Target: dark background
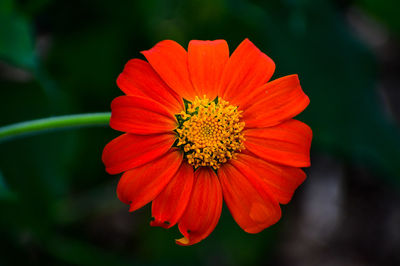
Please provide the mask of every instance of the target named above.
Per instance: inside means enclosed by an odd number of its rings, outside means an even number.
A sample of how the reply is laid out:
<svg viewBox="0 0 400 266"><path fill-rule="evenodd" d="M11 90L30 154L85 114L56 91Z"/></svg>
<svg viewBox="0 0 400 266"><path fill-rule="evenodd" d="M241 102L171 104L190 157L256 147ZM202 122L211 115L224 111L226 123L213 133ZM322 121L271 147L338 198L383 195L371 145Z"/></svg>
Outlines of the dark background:
<svg viewBox="0 0 400 266"><path fill-rule="evenodd" d="M311 99L311 104L299 118L311 126L314 134L311 157L313 165L307 170L308 178L295 194L290 204L283 207L283 218L279 223L256 235L247 234L236 225L225 207L217 227L207 239L192 247L176 246L173 240L181 236L176 228L168 230L150 227L150 206L130 214L127 206L118 201L115 192L118 177L106 174L100 157L104 145L119 134L108 127L97 127L44 134L0 143L0 265L181 265L400 265L400 137L398 125L400 116L400 57L399 44L400 22L396 1L361 0L347 1L284 0L274 1L212 0L176 1L168 0L118 1L38 0L24 1L0 0L0 126L27 120L64 114L109 111L111 99L122 94L114 82L128 60L135 57L143 58L139 52L150 48L160 40L173 39L186 47L191 39L226 39L232 52L246 36L275 61L277 68L273 78L295 73L299 74L303 89Z"/></svg>

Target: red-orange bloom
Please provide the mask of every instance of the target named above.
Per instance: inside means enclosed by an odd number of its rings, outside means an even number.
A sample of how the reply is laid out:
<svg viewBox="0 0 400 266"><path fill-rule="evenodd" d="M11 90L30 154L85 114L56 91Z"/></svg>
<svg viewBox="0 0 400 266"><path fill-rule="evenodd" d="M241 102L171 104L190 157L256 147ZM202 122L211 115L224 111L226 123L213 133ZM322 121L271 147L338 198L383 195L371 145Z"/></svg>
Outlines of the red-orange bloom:
<svg viewBox="0 0 400 266"><path fill-rule="evenodd" d="M280 204L285 204L289 202L295 190L305 179L305 173L299 168L310 166L309 152L313 133L307 125L292 118L305 109L310 100L302 90L297 75L287 76L268 82L276 68L274 62L246 38L229 57L228 45L224 40L208 41L191 41L187 51L174 41L167 40L158 43L150 50L142 52L148 62L138 59L129 60L116 82L125 95L115 98L111 105L112 113L110 125L113 129L126 133L113 140L105 147L102 158L108 173L113 174L123 173L117 188L118 199L130 206L130 211L134 211L152 201L152 225L169 228L177 224L184 237L175 241L181 245L191 245L205 238L212 232L219 220L223 199L239 226L248 233L257 233L277 222L281 216Z"/></svg>

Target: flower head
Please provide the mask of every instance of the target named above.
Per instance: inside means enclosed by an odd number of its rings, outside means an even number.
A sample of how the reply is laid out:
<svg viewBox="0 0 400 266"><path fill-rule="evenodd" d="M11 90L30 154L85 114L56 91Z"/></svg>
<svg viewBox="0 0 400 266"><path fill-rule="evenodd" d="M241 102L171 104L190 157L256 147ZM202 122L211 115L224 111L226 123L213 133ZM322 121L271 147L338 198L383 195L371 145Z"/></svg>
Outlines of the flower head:
<svg viewBox="0 0 400 266"><path fill-rule="evenodd" d="M169 228L177 224L183 237L175 241L181 245L191 245L203 240L213 231L218 222L224 201L238 225L248 233L257 233L277 222L281 216L280 204L288 204L295 190L305 179L305 173L299 168L310 166L309 152L313 133L307 125L292 118L305 109L310 101L302 90L297 75L286 76L269 82L275 68L274 62L246 38L230 56L227 43L223 40L209 41L191 41L187 51L174 41L167 40L158 43L152 49L142 52L148 62L138 59L129 60L116 82L125 95L118 97L111 103L112 113L110 125L113 129L126 133L109 142L104 150L102 159L109 174L123 173L118 185L117 192L119 199L130 206L130 212L152 202L152 217L151 225Z"/></svg>

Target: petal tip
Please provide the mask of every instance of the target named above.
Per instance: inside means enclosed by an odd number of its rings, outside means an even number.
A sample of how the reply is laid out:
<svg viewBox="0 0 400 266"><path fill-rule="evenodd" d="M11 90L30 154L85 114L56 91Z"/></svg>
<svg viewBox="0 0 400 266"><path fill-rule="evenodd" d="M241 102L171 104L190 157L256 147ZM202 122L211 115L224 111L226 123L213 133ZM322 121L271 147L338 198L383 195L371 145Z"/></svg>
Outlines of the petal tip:
<svg viewBox="0 0 400 266"><path fill-rule="evenodd" d="M185 236L183 237L175 240L176 244L183 246L191 245L190 244L190 240L186 237Z"/></svg>

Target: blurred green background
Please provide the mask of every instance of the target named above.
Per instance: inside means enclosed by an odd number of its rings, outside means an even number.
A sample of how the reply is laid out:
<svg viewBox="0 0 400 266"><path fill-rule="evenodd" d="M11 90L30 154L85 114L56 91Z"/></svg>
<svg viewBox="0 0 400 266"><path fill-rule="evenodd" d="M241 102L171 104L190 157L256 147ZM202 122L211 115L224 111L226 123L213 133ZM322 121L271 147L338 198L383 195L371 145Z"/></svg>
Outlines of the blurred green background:
<svg viewBox="0 0 400 266"><path fill-rule="evenodd" d="M298 72L304 91L310 96L311 104L300 118L313 128L312 167L307 169L308 179L297 191L291 203L283 208L283 218L279 223L256 235L248 235L236 225L225 207L216 230L205 240L192 247L177 247L172 240L181 236L176 228L168 230L150 227L150 206L130 214L127 206L118 201L115 192L118 177L106 174L100 157L104 145L120 134L107 127L88 128L44 134L0 143L0 265L274 265L400 265L400 137L398 124L400 116L400 82L399 19L397 1L351 0L330 1L294 0L263 1L225 0L201 0L186 1L156 0L128 1L28 0L22 1L0 0L0 126L27 120L64 114L109 111L111 99L122 94L114 82L127 61L161 40L172 39L186 47L191 39L226 39L232 52L246 36L275 61L277 68L273 78Z"/></svg>

